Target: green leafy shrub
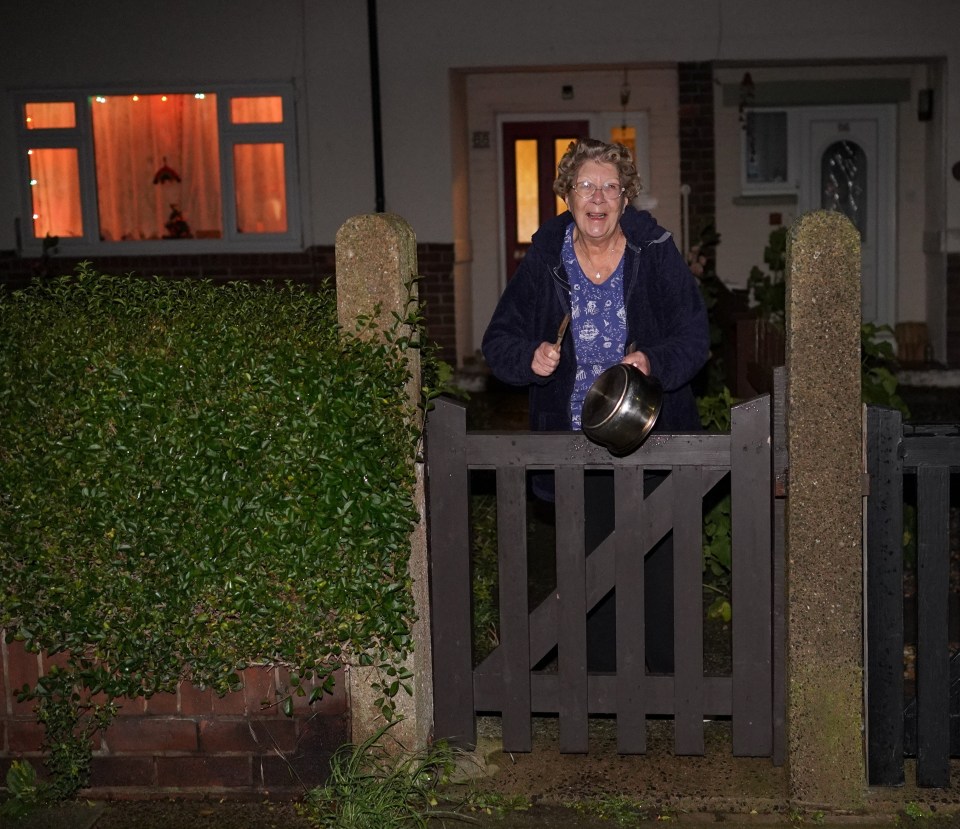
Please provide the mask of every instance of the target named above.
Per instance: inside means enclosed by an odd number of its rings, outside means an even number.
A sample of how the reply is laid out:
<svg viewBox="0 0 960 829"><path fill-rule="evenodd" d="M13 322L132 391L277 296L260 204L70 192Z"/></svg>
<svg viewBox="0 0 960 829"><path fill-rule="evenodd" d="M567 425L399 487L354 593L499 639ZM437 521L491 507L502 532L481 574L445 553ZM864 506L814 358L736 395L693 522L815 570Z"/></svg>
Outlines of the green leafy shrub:
<svg viewBox="0 0 960 829"><path fill-rule="evenodd" d="M36 772L30 764L19 760L14 760L11 764L6 776L6 785L8 797L0 806L0 818L8 818L13 821L18 821L40 806L44 799L43 783L37 779Z"/></svg>
<svg viewBox="0 0 960 829"><path fill-rule="evenodd" d="M756 307L760 318L782 329L785 321L785 287L786 253L788 228L784 226L775 229L770 233L763 257L769 273L757 266L753 267L747 281L747 286L752 304Z"/></svg>
<svg viewBox="0 0 960 829"><path fill-rule="evenodd" d="M705 511L703 534L703 567L705 588L715 595L707 611L710 616L729 622L732 615L730 599L731 558L731 533L730 498L729 493L708 503ZM897 391L898 383L895 373L897 362L891 342L892 332L889 327L865 323L861 325L861 395L864 403L884 405L899 409L908 418L909 409ZM779 227L771 231L764 253L764 260L769 272L755 266L747 279L750 296L760 319L782 330L785 322L785 290L786 252L788 228ZM730 431L730 407L737 403L725 386L713 393L701 396L697 401L701 422L704 428L711 431Z"/></svg>
<svg viewBox="0 0 960 829"><path fill-rule="evenodd" d="M419 519L412 498L420 419L407 400L408 347L417 341L417 311L380 333L371 320L361 320L355 333L338 329L333 297L280 286L227 285L103 275L84 264L77 273L0 297L0 628L29 649L63 655L62 666L21 693L34 699L47 732L48 766L64 779L61 795L84 783L87 736L110 720L113 700L173 690L182 679L224 693L238 686L238 670L260 662L289 668L293 693L305 694L305 680L316 680L312 698L332 688L332 671L349 662L379 666L385 710L410 676L400 665L409 653L414 612L407 567L410 528Z"/></svg>
<svg viewBox="0 0 960 829"><path fill-rule="evenodd" d="M893 330L888 326L881 326L871 323L864 323L861 327L861 395L863 403L887 406L900 410L906 420L910 415L909 408L898 392L899 383L895 371L898 365L892 344Z"/></svg>

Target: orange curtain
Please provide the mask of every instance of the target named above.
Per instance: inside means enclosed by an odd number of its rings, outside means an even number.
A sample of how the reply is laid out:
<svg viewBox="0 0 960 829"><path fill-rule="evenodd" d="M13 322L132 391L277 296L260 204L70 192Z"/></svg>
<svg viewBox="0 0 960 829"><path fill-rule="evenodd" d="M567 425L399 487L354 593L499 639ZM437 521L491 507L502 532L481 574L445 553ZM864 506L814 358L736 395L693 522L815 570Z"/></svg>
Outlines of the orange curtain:
<svg viewBox="0 0 960 829"><path fill-rule="evenodd" d="M237 230L241 233L285 233L287 229L284 147L282 143L238 143L234 147L234 166ZM282 97L278 96L233 97L230 102L230 122L237 124L258 124L283 123Z"/></svg>
<svg viewBox="0 0 960 829"><path fill-rule="evenodd" d="M237 221L237 228L240 233L285 233L287 229L287 220L284 166L284 148L282 143L237 143L234 147L234 157Z"/></svg>
<svg viewBox="0 0 960 829"><path fill-rule="evenodd" d="M214 95L199 96L179 94L172 95L111 96L92 104L92 115L101 237L108 241L158 239L171 234L166 225L174 208L179 210L193 235L221 236L222 228L216 99Z"/></svg>
<svg viewBox="0 0 960 829"><path fill-rule="evenodd" d="M81 237L83 233L79 178L78 151L73 148L44 148L29 150L29 156L33 218L33 235L37 238L43 238L48 235L55 237Z"/></svg>
<svg viewBox="0 0 960 829"><path fill-rule="evenodd" d="M282 123L283 115L282 98L278 96L256 96L254 97L232 97L230 103L230 113L231 123L237 124L246 123Z"/></svg>

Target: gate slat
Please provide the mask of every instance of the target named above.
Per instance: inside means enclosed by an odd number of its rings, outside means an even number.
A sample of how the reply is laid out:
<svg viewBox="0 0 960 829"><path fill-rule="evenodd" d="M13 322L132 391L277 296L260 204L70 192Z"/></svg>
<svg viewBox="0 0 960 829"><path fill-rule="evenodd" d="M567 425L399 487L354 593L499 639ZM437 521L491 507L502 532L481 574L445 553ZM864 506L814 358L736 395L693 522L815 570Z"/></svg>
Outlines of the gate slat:
<svg viewBox="0 0 960 829"><path fill-rule="evenodd" d="M497 469L497 505L500 625L500 648L503 653L502 681L504 690L502 714L502 742L505 751L529 752L532 748L528 595L526 528L526 475L523 466L510 466Z"/></svg>
<svg viewBox="0 0 960 829"><path fill-rule="evenodd" d="M786 762L786 697L787 693L786 672L786 591L785 587L786 557L785 543L786 531L786 508L785 489L788 460L786 428L786 367L780 366L773 370L773 393L771 398L772 480L775 487L773 503L772 531L773 615L773 661L772 672L773 762L775 766L783 766Z"/></svg>
<svg viewBox="0 0 960 829"><path fill-rule="evenodd" d="M672 675L648 675L643 683L647 715L670 717L674 711L674 679ZM543 713L558 713L561 696L567 690L560 686L557 673L538 672L531 673L531 688L532 710ZM617 715L616 675L612 674L590 674L589 679L589 710L590 714ZM731 681L729 676L706 676L704 681L705 717L731 717ZM477 709L483 711L502 710L502 688L499 674L478 672L475 676L475 690Z"/></svg>
<svg viewBox="0 0 960 829"><path fill-rule="evenodd" d="M948 629L949 553L949 497L950 467L923 467L918 468L918 551L917 574L918 635L917 654L917 781L920 786L947 787L950 780L949 745L949 655Z"/></svg>
<svg viewBox="0 0 960 829"><path fill-rule="evenodd" d="M904 783L904 690L903 667L904 627L903 602L903 470L899 451L901 446L902 417L899 411L883 408L867 407L867 464L870 481L867 505L867 597L867 691L868 781L871 785L898 786Z"/></svg>
<svg viewBox="0 0 960 829"><path fill-rule="evenodd" d="M731 476L733 651L733 752L735 756L769 756L773 751L772 589L772 463L770 433L770 397L766 396L735 406L731 411Z"/></svg>
<svg viewBox="0 0 960 829"><path fill-rule="evenodd" d="M531 663L535 664L542 660L557 643L556 639L557 623L557 603L551 596L532 610L530 622ZM614 533L599 545L586 560L588 600L594 604L614 586ZM672 494L672 485L669 475L646 499L650 539L658 540L669 530L672 519L669 505ZM701 494L706 493L728 473L726 469L703 469ZM492 652L480 666L482 672L500 671L501 655L498 648ZM648 538L648 550L651 543Z"/></svg>
<svg viewBox="0 0 960 829"><path fill-rule="evenodd" d="M561 753L585 753L588 748L588 692L586 658L586 602L584 532L584 481L582 467L561 466L556 469L557 595L559 607L558 624L558 674L563 693L559 702L559 745Z"/></svg>
<svg viewBox="0 0 960 829"><path fill-rule="evenodd" d="M675 727L674 750L679 755L704 755L704 732L703 728L704 700L703 648L702 531L701 467L674 467L671 476L674 480L673 520L675 665L674 684Z"/></svg>
<svg viewBox="0 0 960 829"><path fill-rule="evenodd" d="M426 439L428 448L427 473L431 526L429 534L434 675L434 731L437 739L445 738L454 745L470 749L476 746L476 722L474 713L469 522L467 506L469 502L468 472L465 460L466 410L462 405L439 399L428 417Z"/></svg>
<svg viewBox="0 0 960 829"><path fill-rule="evenodd" d="M650 547L644 531L647 525L647 502L644 498L643 467L620 467L615 470L615 503L616 529L614 536L617 657L616 690L617 742L620 754L644 754L646 750L645 656L644 552Z"/></svg>

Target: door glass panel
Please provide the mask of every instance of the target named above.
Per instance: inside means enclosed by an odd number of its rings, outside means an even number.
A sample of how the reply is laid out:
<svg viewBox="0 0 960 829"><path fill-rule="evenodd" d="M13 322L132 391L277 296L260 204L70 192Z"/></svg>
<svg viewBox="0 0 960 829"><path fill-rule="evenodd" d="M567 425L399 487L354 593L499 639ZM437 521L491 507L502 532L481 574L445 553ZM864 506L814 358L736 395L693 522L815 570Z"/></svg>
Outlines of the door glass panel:
<svg viewBox="0 0 960 829"><path fill-rule="evenodd" d="M49 148L28 150L31 192L33 234L35 238L44 238L48 235L55 237L81 237L83 233L79 177L78 149L73 148Z"/></svg>
<svg viewBox="0 0 960 829"><path fill-rule="evenodd" d="M234 159L237 227L238 233L285 233L287 229L284 153L283 143L239 143L234 145Z"/></svg>
<svg viewBox="0 0 960 829"><path fill-rule="evenodd" d="M862 243L866 243L867 214L867 166L865 153L859 145L851 141L837 141L828 147L821 158L821 206L824 210L840 212L848 217L860 233Z"/></svg>
<svg viewBox="0 0 960 829"><path fill-rule="evenodd" d="M516 170L517 240L521 243L529 243L539 224L537 145L536 139L521 139L514 142Z"/></svg>
<svg viewBox="0 0 960 829"><path fill-rule="evenodd" d="M566 205L556 197L553 188L559 161L575 137L588 134L589 123L583 121L506 122L502 128L503 151L504 255L506 278L510 279L530 244L532 236L545 221L566 210Z"/></svg>
<svg viewBox="0 0 960 829"><path fill-rule="evenodd" d="M614 143L620 143L628 148L635 162L637 161L636 146L636 129L631 126L624 126L620 127L615 127L611 129L610 141Z"/></svg>
<svg viewBox="0 0 960 829"><path fill-rule="evenodd" d="M559 138L554 141L554 179L558 169L560 161L568 149L570 144L576 138L571 137L567 138ZM567 210L567 206L564 200L558 196L555 203L556 207L556 215L560 215Z"/></svg>
<svg viewBox="0 0 960 829"><path fill-rule="evenodd" d="M73 102L36 102L26 104L24 108L24 121L27 129L41 129L72 128L76 126L75 106Z"/></svg>

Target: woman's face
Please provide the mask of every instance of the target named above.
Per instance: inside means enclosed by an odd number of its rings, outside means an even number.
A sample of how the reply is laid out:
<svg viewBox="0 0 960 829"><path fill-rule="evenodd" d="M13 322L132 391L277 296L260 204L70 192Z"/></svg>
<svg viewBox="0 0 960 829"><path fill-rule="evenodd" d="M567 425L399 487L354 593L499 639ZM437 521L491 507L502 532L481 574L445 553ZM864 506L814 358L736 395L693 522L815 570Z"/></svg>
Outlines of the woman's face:
<svg viewBox="0 0 960 829"><path fill-rule="evenodd" d="M574 188L566 195L566 201L581 235L592 241L602 242L613 237L616 233L619 220L625 205L625 196L621 193L615 200L606 200L603 191L603 185L612 183L620 187L616 165L589 160L582 164L574 180ZM583 182L589 182L595 185L594 193L586 198L580 195L575 186Z"/></svg>

